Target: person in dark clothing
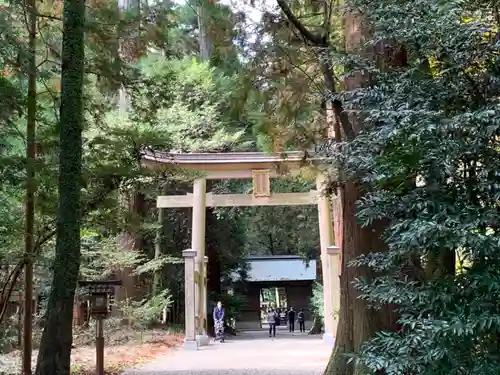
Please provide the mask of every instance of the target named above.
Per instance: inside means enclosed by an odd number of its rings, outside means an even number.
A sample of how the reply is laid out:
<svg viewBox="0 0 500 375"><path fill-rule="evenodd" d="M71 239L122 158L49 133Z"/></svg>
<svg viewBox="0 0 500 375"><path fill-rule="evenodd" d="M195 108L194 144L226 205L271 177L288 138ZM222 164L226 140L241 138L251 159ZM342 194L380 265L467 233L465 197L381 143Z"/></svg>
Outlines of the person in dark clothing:
<svg viewBox="0 0 500 375"><path fill-rule="evenodd" d="M305 332L305 315L303 309L301 309L298 314L298 319L300 332Z"/></svg>
<svg viewBox="0 0 500 375"><path fill-rule="evenodd" d="M289 311L288 314L289 332L294 332L295 320L295 312L292 306Z"/></svg>

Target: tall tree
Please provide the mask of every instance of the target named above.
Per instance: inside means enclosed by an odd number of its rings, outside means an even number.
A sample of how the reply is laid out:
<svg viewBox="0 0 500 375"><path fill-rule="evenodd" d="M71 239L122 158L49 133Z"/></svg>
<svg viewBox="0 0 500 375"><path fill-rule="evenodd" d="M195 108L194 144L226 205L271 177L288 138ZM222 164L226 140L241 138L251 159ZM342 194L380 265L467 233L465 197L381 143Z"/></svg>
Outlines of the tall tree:
<svg viewBox="0 0 500 375"><path fill-rule="evenodd" d="M208 1L202 0L198 0L197 13L197 18L199 34L199 56L202 61L206 61L210 59L212 43L210 39L209 32L209 25L207 15L207 11Z"/></svg>
<svg viewBox="0 0 500 375"><path fill-rule="evenodd" d="M342 271L340 279L341 299L339 317L339 325L334 349L325 374L342 374L363 373L365 370L360 362L348 361L346 354L359 352L364 343L373 337L380 331L396 331L398 317L392 304L386 304L375 310L360 296L359 290L353 285L356 280L373 278L377 273L364 265L353 267L351 263L359 258L368 257L375 252L384 253L389 249L382 236L389 225L388 219L377 218L361 225L358 219L358 202L364 199L370 190L361 170L353 171L345 164L341 163L344 176L336 182L338 193L335 215L341 218L336 224L340 239L340 246L342 250ZM364 129L364 119L359 113L363 103L358 101L357 92L371 86L378 72L385 72L406 67L406 51L392 41L382 40L367 47L366 43L371 37L371 31L366 19L362 15L362 11L349 2L344 20L345 50L354 62L345 67L346 75L344 82L344 98L350 107L358 111L348 116L345 111L338 112L338 107L342 107L342 101L334 97L333 106L336 119L341 125L342 137L335 136L336 140L342 140L346 146L355 142ZM334 158L349 160L350 156L347 146L342 148L335 147L333 153ZM359 60L366 61L373 70L359 64ZM411 175L402 184L412 183Z"/></svg>
<svg viewBox="0 0 500 375"><path fill-rule="evenodd" d="M36 127L37 89L36 85L37 77L36 47L37 39L37 8L35 0L30 0L27 4L25 11L28 15L29 39L28 88L27 111L26 143L27 147L26 176L25 223L25 296L23 328L23 375L31 375L32 369L32 341L33 309L33 266L35 231L35 205L36 183L35 177L36 149Z"/></svg>
<svg viewBox="0 0 500 375"><path fill-rule="evenodd" d="M53 278L44 328L39 351L36 371L37 375L65 375L70 373L70 360L72 337L73 304L79 273L81 253L80 244L81 215L82 157L83 97L85 0L64 0L64 9L61 82L61 94L59 140L59 200L56 233L56 252L53 267Z"/></svg>
<svg viewBox="0 0 500 375"><path fill-rule="evenodd" d="M362 227L357 220L356 202L366 193L366 187L356 173L349 176L336 170L332 174L335 179L334 186L338 192L334 209L336 240L342 251L342 270L340 278L340 311L334 351L326 372L328 374L352 374L358 370L346 355L359 350L360 346L376 332L384 328L391 330L395 327L395 317L389 308L379 311L369 309L352 284L357 278L372 277L367 267L349 267L350 262L357 258L375 251L382 251L387 248L380 236L388 225L385 221L375 220ZM331 56L333 50L346 52L354 56L359 54L370 61L377 61L374 57L379 51L383 57L380 61L384 64L385 50L389 43L380 43L381 51L366 48L364 44L369 36L369 31L357 9L349 7L343 22L344 26L345 46L333 43L336 37L332 30L335 24L340 28L340 24L335 16L335 2L326 0L315 4L321 17L315 29L305 25L298 14L304 13L303 5L282 0L277 0L278 5L295 31L300 35L305 47L313 50L323 78L323 92L325 100L323 104L324 117L329 140L327 149L333 149L336 160L347 157L342 153L341 145L354 141L363 128L362 120L356 116L349 116L344 107L342 89L354 92L371 84L370 74L363 74L363 70L354 63L350 63L357 68L345 67L346 78L342 84L338 84L339 80L335 76L334 64ZM360 105L354 99L349 104L353 108ZM309 13L314 5L310 3Z"/></svg>

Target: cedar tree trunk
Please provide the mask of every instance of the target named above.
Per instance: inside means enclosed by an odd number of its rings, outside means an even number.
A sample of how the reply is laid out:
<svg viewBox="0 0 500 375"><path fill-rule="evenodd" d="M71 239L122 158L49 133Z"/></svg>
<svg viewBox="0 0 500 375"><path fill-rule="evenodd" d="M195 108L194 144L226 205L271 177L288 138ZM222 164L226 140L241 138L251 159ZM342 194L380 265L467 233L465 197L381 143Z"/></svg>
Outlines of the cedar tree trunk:
<svg viewBox="0 0 500 375"><path fill-rule="evenodd" d="M59 204L56 231L56 251L53 267L53 278L37 363L36 375L66 375L70 373L70 358L72 342L72 324L74 299L79 271L81 254L80 243L80 230L82 209L80 200L82 180L82 139L83 105L84 47L85 0L64 0L61 85L60 129L59 180Z"/></svg>

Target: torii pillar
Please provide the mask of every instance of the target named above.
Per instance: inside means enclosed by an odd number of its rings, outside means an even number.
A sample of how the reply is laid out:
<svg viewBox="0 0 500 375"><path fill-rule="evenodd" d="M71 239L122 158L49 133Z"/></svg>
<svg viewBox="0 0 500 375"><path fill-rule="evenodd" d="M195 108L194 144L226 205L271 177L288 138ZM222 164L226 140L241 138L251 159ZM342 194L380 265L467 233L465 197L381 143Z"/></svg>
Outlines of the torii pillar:
<svg viewBox="0 0 500 375"><path fill-rule="evenodd" d="M324 328L325 332L323 338L324 342L333 348L336 331L336 321L334 317L334 305L333 301L336 300L335 294L340 292L337 288L334 288L335 284L335 280L332 276L332 264L335 268L327 249L333 245L334 241L332 215L332 206L330 198L324 192L325 185L327 180L324 174L318 173L316 181L318 196L318 212L320 239L323 286L324 308Z"/></svg>
<svg viewBox="0 0 500 375"><path fill-rule="evenodd" d="M196 321L195 317L196 313L195 308L196 305L195 300L195 285L193 281L195 277L195 263L196 251L189 249L182 251L185 264L185 330L184 349L191 350L198 350L198 344L196 338L196 327L195 323Z"/></svg>
<svg viewBox="0 0 500 375"><path fill-rule="evenodd" d="M207 297L205 268L205 239L206 217L206 178L200 178L194 181L193 189L192 230L191 246L192 250L196 251L195 266L195 271L196 293L195 292L196 299L196 339L199 346L209 345L209 339L206 330L207 324L206 320L207 314L207 309L206 305Z"/></svg>

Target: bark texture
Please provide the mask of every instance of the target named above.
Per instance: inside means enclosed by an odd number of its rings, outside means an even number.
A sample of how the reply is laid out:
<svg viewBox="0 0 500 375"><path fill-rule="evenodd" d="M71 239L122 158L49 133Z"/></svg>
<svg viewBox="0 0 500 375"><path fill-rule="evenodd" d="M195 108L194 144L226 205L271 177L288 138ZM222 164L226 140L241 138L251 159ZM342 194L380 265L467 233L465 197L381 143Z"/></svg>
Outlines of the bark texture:
<svg viewBox="0 0 500 375"><path fill-rule="evenodd" d="M56 231L56 251L53 269L53 276L44 329L42 335L36 370L36 375L66 375L70 373L70 358L72 342L72 320L74 299L81 258L80 239L80 230L82 209L80 199L82 176L82 133L83 109L84 40L85 6L84 0L64 0L61 86L60 130L59 181L59 207Z"/></svg>

